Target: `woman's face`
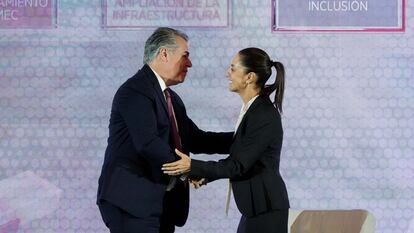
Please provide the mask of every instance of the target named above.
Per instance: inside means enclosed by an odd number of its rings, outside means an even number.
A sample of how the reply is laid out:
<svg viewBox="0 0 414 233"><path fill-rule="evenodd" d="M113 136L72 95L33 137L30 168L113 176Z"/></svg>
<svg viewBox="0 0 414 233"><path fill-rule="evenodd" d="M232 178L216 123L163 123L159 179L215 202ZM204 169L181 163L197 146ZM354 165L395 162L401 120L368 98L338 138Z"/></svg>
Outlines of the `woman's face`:
<svg viewBox="0 0 414 233"><path fill-rule="evenodd" d="M238 53L233 59L229 68L228 68L226 77L229 79L229 89L230 91L239 93L244 90L247 86L247 82L246 81L248 77L247 73L245 72L245 68L241 65L240 61L240 57Z"/></svg>

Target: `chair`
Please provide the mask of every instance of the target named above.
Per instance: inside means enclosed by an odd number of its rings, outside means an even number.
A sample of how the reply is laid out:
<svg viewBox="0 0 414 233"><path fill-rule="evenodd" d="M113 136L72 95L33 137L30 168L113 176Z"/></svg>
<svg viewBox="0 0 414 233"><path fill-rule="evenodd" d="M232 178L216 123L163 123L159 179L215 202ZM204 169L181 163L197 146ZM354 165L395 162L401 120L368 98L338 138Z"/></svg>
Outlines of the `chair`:
<svg viewBox="0 0 414 233"><path fill-rule="evenodd" d="M293 210L289 210L288 229L288 233L375 233L375 219L372 214L365 210Z"/></svg>

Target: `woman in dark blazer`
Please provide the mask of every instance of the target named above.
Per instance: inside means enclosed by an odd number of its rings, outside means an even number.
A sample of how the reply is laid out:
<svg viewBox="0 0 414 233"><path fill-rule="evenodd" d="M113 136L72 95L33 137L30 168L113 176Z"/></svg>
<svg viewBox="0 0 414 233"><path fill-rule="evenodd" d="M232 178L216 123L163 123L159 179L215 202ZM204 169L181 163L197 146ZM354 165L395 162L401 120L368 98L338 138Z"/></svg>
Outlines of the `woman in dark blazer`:
<svg viewBox="0 0 414 233"><path fill-rule="evenodd" d="M233 144L230 149L230 155L225 159L217 161L203 161L192 159L180 152L176 151L182 159L172 163L163 165L164 172L170 175L180 175L184 173L189 173L190 177L203 177L210 181L222 178L230 178L236 204L242 215L238 228L238 233L287 233L289 201L285 184L279 172L280 154L282 146L283 132L281 121L282 104L284 89L284 68L282 63L271 60L264 50L256 48L247 48L238 52L232 61L227 73L230 83L229 90L238 93L244 102L236 128ZM272 66L276 69L277 75L274 83L270 85L265 85L272 73ZM273 103L268 96L275 91L275 99Z"/></svg>

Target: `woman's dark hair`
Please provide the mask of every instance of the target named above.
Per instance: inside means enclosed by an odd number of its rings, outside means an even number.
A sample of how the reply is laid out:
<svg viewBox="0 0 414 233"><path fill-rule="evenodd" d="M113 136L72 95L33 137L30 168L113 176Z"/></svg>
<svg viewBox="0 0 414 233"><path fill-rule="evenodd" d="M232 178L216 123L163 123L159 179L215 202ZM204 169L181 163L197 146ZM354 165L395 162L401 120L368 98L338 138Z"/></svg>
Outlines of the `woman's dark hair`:
<svg viewBox="0 0 414 233"><path fill-rule="evenodd" d="M277 61L272 61L266 52L258 48L252 48L247 48L239 51L240 61L246 70L246 73L253 72L257 75L257 80L256 84L260 89L260 95L266 95L268 96L275 91L274 103L277 109L282 113L282 105L284 93L285 74L285 70L283 64ZM271 67L275 67L277 72L275 81L273 84L267 85L266 83L269 79L272 73Z"/></svg>

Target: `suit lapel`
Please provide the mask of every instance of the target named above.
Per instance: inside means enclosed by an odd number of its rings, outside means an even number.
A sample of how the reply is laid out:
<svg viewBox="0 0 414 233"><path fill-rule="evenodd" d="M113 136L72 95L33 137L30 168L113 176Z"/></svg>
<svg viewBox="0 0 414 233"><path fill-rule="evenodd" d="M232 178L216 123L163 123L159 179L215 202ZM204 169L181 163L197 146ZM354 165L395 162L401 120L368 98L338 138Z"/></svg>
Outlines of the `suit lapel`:
<svg viewBox="0 0 414 233"><path fill-rule="evenodd" d="M260 96L256 98L247 111L243 117L238 127L236 132L235 133L233 138L235 138L239 135L242 128L243 126L244 128L244 124L246 117L254 111L254 109L261 105L264 101L264 97Z"/></svg>
<svg viewBox="0 0 414 233"><path fill-rule="evenodd" d="M161 102L165 111L168 117L168 112L167 105L164 94L161 90L161 89L158 83L154 85L154 89L156 89L156 91L158 98Z"/></svg>
<svg viewBox="0 0 414 233"><path fill-rule="evenodd" d="M141 69L146 73L146 75L150 81L153 85L154 90L159 100L162 104L166 114L168 117L168 112L167 105L164 94L161 89L160 85L157 79L157 78L151 69L148 65L143 65L145 66Z"/></svg>
<svg viewBox="0 0 414 233"><path fill-rule="evenodd" d="M246 120L249 116L250 115L255 114L255 109L262 105L266 103L266 98L269 98L267 97L259 96L252 104L243 117L235 134L233 138L233 142L230 148L230 156L234 155L234 151L239 149L237 149L241 143L241 142L240 138L244 136L244 134L241 134L241 133L246 126Z"/></svg>

